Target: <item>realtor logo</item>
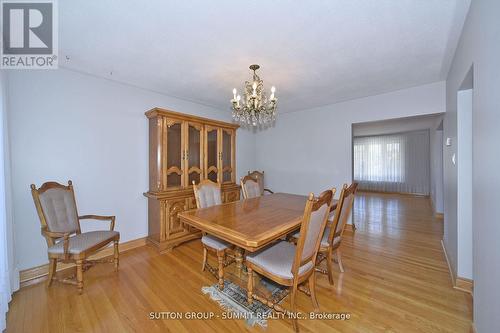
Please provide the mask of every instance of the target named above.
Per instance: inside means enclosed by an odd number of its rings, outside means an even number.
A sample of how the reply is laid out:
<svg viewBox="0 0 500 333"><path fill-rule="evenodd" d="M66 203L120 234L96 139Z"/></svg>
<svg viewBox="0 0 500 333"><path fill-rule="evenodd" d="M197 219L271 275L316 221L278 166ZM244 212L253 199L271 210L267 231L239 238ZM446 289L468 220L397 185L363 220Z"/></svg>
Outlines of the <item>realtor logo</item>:
<svg viewBox="0 0 500 333"><path fill-rule="evenodd" d="M56 4L54 0L36 1L27 2L21 1L3 0L1 4L2 14L2 31L1 68L8 69L56 69L58 64L57 57L57 15Z"/></svg>

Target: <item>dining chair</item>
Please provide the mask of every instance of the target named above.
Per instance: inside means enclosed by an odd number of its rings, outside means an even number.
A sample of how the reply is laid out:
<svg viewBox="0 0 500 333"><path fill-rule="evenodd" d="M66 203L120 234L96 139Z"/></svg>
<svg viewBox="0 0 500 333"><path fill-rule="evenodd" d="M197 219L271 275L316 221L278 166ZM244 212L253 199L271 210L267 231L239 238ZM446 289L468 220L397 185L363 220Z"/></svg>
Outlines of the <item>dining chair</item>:
<svg viewBox="0 0 500 333"><path fill-rule="evenodd" d="M353 182L350 186L344 184L341 191L337 206L333 214L333 221L325 229L320 245L317 266L325 259L327 264L327 269L326 271L318 267L317 271L328 275L329 283L333 285L333 256L334 252L339 266L340 272L344 272L340 247L341 246L343 234L352 209L354 199L358 184Z"/></svg>
<svg viewBox="0 0 500 333"><path fill-rule="evenodd" d="M264 171L260 172L261 171L254 171L252 172L248 171L248 176L249 176L256 181L259 185L260 191L261 191L261 195L264 195L265 193L266 192L270 194L273 194L274 192L264 187Z"/></svg>
<svg viewBox="0 0 500 333"><path fill-rule="evenodd" d="M252 304L254 298L266 304L279 311L286 311L277 304L258 295L253 293L253 271L291 289L291 312L296 313L296 300L298 287L307 281L310 296L315 310L319 311L319 306L315 292L315 264L321 238L325 228L334 192L330 190L326 190L317 199L312 192L307 200L302 219L300 236L296 244L284 241L279 242L258 252L247 254L246 263L248 274L247 297L248 303ZM297 317L293 315L293 330L298 331Z"/></svg>
<svg viewBox="0 0 500 333"><path fill-rule="evenodd" d="M255 179L248 175L240 179L240 184L242 188L242 191L244 199L259 197L263 194L260 187L258 183Z"/></svg>
<svg viewBox="0 0 500 333"><path fill-rule="evenodd" d="M76 285L80 294L83 290L83 272L93 264L103 262L113 262L117 271L119 266L119 251L118 244L120 236L119 232L114 231L115 221L115 216L78 215L73 186L70 179L67 186L54 182L46 182L39 189L31 183L31 191L41 225L41 232L47 241L49 262L48 281L48 287L56 279L55 275L58 262L71 263L76 263L76 280L72 278L57 280L61 282ZM110 221L110 230L81 232L80 220L95 220ZM89 256L106 247L110 242L114 242L114 255L112 260L87 260Z"/></svg>
<svg viewBox="0 0 500 333"><path fill-rule="evenodd" d="M226 256L226 252L231 246L230 244L212 235L204 234L201 239L203 250L203 256L202 271L204 271L207 266L207 259L208 251L215 253L218 260L218 279L219 289L223 291L224 285L224 269ZM192 182L193 186L196 203L198 209L222 204L221 191L221 187L219 183L215 183L207 179L201 181L197 186L194 181Z"/></svg>

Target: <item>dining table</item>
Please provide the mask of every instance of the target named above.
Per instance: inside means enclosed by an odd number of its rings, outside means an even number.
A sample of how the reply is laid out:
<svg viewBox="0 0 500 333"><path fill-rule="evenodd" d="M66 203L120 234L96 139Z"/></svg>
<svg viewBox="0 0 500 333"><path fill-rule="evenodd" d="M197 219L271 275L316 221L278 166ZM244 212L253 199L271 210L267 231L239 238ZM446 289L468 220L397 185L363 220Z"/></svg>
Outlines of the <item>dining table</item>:
<svg viewBox="0 0 500 333"><path fill-rule="evenodd" d="M237 271L241 272L244 251L255 252L279 240L300 228L306 202L308 196L285 193L275 193L267 195L220 204L205 208L191 210L179 213L179 217L181 222L200 230L205 233L215 236L233 245ZM333 200L331 210L332 211L336 208L337 200Z"/></svg>

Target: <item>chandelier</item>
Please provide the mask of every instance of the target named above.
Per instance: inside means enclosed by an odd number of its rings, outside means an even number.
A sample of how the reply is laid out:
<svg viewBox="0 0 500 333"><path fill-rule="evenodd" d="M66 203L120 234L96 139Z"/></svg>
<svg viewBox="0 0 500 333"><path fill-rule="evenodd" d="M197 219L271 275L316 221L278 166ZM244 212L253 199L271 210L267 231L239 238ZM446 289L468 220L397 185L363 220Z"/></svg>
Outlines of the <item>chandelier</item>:
<svg viewBox="0 0 500 333"><path fill-rule="evenodd" d="M244 96L243 102L235 87L233 90L233 99L231 99L233 120L242 124L255 126L268 124L272 122L276 119L277 109L277 99L275 96L275 87L271 86L271 94L268 100L265 92L263 90L263 82L255 72L261 67L255 64L249 67L253 72L253 77L252 81L245 81Z"/></svg>

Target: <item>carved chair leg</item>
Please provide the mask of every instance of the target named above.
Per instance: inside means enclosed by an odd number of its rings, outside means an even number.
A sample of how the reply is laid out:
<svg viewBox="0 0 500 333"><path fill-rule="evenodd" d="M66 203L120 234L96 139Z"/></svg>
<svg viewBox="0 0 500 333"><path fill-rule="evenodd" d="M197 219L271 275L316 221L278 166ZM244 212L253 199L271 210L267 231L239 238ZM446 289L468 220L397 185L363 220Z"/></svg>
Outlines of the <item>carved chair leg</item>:
<svg viewBox="0 0 500 333"><path fill-rule="evenodd" d="M253 270L251 267L247 267L247 279L248 277L247 284L247 302L250 304L254 303L253 302Z"/></svg>
<svg viewBox="0 0 500 333"><path fill-rule="evenodd" d="M343 273L344 271L340 249L337 249L336 252L337 259L340 271L341 272Z"/></svg>
<svg viewBox="0 0 500 333"><path fill-rule="evenodd" d="M315 288L315 272L313 271L308 280L308 284L310 292L312 303L315 311L317 312L321 309L319 309L319 304L316 297Z"/></svg>
<svg viewBox="0 0 500 333"><path fill-rule="evenodd" d="M115 271L118 271L119 265L119 243L118 241L114 241L114 263Z"/></svg>
<svg viewBox="0 0 500 333"><path fill-rule="evenodd" d="M203 246L203 254L202 271L204 271L205 270L207 262L207 252L208 252L206 248L206 247Z"/></svg>
<svg viewBox="0 0 500 333"><path fill-rule="evenodd" d="M295 332L299 332L298 323L296 308L296 299L298 288L297 284L294 284L292 288L290 304L291 306L292 318L293 328Z"/></svg>
<svg viewBox="0 0 500 333"><path fill-rule="evenodd" d="M77 285L79 294L82 294L83 290L83 260L76 260L77 279Z"/></svg>
<svg viewBox="0 0 500 333"><path fill-rule="evenodd" d="M219 289L222 290L224 289L224 265L225 255L225 251L217 251L218 265L218 276L219 280L218 281L219 285Z"/></svg>
<svg viewBox="0 0 500 333"><path fill-rule="evenodd" d="M57 264L57 259L50 259L49 262L48 281L47 285L50 287L52 283L55 276Z"/></svg>
<svg viewBox="0 0 500 333"><path fill-rule="evenodd" d="M334 285L333 268L333 251L330 249L329 248L327 255L326 263L327 263L328 278L330 285Z"/></svg>

